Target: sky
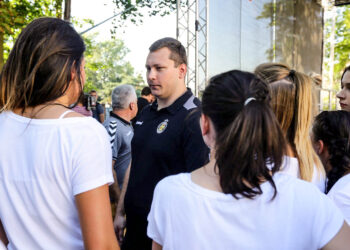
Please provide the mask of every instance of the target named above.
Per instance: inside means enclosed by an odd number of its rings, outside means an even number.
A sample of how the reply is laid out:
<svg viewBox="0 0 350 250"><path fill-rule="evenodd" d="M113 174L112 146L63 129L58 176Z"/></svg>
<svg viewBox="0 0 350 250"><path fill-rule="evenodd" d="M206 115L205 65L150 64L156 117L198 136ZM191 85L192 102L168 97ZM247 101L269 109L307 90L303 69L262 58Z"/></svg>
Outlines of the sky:
<svg viewBox="0 0 350 250"><path fill-rule="evenodd" d="M167 16L163 17L151 17L145 16L142 25L136 25L128 22L126 27L122 27L116 31L116 37L124 40L126 47L128 47L130 51L126 58L133 66L136 72L145 75L145 63L149 46L156 40L163 37L176 37L176 11ZM81 20L85 18L92 19L96 24L110 17L119 12L116 8L112 0L72 0L71 15L72 16ZM99 32L98 40L102 41L111 39L110 29L113 27L111 20L88 32L94 33ZM91 26L89 25L82 28L76 27L77 31L82 32Z"/></svg>

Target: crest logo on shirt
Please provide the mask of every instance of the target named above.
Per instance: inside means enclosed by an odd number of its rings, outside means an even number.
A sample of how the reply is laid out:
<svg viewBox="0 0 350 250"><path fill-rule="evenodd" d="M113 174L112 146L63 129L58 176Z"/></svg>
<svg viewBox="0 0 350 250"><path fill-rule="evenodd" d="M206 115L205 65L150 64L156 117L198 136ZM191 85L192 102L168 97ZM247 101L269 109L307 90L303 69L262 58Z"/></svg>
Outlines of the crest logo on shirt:
<svg viewBox="0 0 350 250"><path fill-rule="evenodd" d="M168 119L166 119L158 125L157 129L157 133L160 134L164 132L168 125Z"/></svg>

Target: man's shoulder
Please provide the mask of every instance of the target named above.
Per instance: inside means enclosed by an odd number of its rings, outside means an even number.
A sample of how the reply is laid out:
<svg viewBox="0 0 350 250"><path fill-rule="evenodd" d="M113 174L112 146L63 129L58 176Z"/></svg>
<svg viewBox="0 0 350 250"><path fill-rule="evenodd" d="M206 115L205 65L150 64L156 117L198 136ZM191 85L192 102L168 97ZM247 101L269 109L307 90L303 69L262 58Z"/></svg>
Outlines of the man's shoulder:
<svg viewBox="0 0 350 250"><path fill-rule="evenodd" d="M139 98L138 96L138 101L145 102L149 103L148 102L147 99L141 96Z"/></svg>
<svg viewBox="0 0 350 250"><path fill-rule="evenodd" d="M201 103L199 99L193 95L191 95L183 105L183 110L185 111L186 115L185 123L193 123L193 122L197 123L201 113L201 108L200 110L201 104Z"/></svg>
<svg viewBox="0 0 350 250"><path fill-rule="evenodd" d="M101 112L103 112L103 108L102 103L101 105L98 101L96 104L96 111L103 113Z"/></svg>
<svg viewBox="0 0 350 250"><path fill-rule="evenodd" d="M104 121L103 125L108 131L110 130L114 130L117 126L117 119L111 116L106 120Z"/></svg>
<svg viewBox="0 0 350 250"><path fill-rule="evenodd" d="M116 123L118 119L110 115L108 118L108 119L105 120L103 124L106 125L108 125L110 123Z"/></svg>
<svg viewBox="0 0 350 250"><path fill-rule="evenodd" d="M185 110L192 111L194 109L196 109L200 107L201 105L201 103L199 99L192 94L191 94L185 102L184 101L183 107Z"/></svg>

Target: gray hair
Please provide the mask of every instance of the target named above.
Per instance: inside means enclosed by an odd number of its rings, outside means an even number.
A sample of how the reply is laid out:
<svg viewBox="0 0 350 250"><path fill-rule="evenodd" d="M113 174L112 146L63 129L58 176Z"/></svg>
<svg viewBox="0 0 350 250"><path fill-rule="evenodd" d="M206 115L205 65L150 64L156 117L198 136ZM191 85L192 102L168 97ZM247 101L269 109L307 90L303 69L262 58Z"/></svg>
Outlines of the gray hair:
<svg viewBox="0 0 350 250"><path fill-rule="evenodd" d="M137 99L137 96L134 87L130 85L124 84L125 85L120 85L115 88L114 89L112 92L112 106L113 110L116 109L118 110L127 108L130 103Z"/></svg>

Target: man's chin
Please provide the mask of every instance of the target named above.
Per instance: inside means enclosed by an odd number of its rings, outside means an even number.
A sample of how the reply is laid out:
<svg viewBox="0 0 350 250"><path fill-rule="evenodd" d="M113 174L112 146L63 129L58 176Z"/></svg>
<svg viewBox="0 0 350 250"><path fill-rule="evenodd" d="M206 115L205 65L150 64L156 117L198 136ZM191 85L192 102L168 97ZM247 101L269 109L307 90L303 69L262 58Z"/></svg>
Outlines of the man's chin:
<svg viewBox="0 0 350 250"><path fill-rule="evenodd" d="M151 88L151 92L154 97L155 95L155 98L160 98L161 96L161 95L160 91L156 90L152 90Z"/></svg>

